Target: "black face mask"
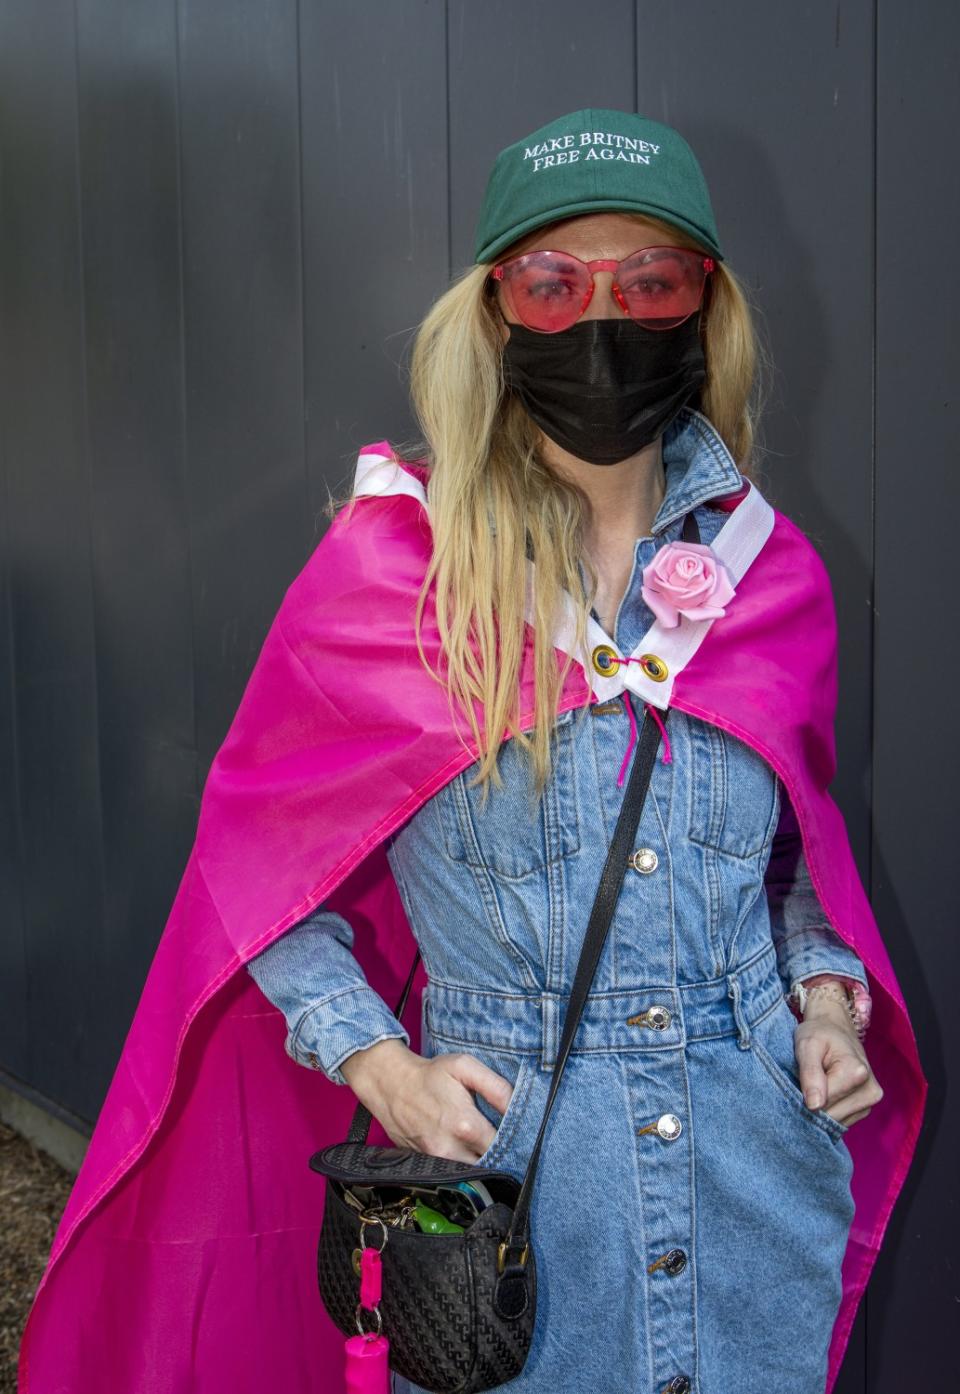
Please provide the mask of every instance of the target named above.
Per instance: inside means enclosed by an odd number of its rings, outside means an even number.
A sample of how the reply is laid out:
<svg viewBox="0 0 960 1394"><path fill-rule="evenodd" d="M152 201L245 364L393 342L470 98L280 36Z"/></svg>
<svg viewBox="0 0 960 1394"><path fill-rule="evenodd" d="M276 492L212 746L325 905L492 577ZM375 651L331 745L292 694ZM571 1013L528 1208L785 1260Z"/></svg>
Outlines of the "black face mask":
<svg viewBox="0 0 960 1394"><path fill-rule="evenodd" d="M550 439L580 459L599 465L616 464L656 440L706 379L706 366L700 335L700 310L672 330L651 330L630 319L587 319L557 333L540 333L521 324L510 324L510 337L502 350L506 385L518 396L530 416Z"/></svg>

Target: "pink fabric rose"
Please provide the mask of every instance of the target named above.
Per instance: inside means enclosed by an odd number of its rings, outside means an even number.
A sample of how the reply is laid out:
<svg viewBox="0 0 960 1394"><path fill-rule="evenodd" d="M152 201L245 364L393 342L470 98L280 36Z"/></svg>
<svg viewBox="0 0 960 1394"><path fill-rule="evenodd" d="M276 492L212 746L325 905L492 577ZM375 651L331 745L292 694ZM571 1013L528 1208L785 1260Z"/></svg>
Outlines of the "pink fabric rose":
<svg viewBox="0 0 960 1394"><path fill-rule="evenodd" d="M724 564L709 545L674 540L658 550L653 559L643 570L642 596L660 623L667 628L677 627L680 614L692 620L712 619L724 616L724 606L736 593Z"/></svg>

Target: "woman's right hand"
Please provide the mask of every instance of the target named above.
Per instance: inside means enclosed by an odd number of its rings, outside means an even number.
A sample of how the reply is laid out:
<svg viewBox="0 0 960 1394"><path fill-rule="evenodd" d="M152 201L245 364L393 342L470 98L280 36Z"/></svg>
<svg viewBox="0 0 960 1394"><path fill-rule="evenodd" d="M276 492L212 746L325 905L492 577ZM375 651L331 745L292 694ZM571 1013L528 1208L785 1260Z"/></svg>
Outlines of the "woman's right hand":
<svg viewBox="0 0 960 1394"><path fill-rule="evenodd" d="M497 1131L475 1105L470 1091L476 1091L502 1115L506 1110L514 1086L469 1053L457 1052L425 1058L410 1050L402 1040L391 1038L348 1056L339 1068L359 1100L381 1124L394 1144L455 1161L474 1163L493 1142Z"/></svg>

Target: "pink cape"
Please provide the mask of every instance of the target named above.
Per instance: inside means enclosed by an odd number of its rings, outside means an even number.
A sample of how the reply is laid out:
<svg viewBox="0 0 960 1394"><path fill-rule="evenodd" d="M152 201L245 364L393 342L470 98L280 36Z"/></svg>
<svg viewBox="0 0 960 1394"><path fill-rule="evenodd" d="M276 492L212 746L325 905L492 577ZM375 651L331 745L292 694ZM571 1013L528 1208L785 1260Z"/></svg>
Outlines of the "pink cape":
<svg viewBox="0 0 960 1394"><path fill-rule="evenodd" d="M58 1229L20 1347L19 1394L274 1394L341 1394L344 1342L319 1300L315 1265L325 1183L306 1164L315 1149L344 1137L355 1102L352 1092L293 1062L284 1051L285 1023L243 968L248 960L325 900L356 929L355 950L372 985L394 1005L416 947L385 856L384 839L478 754L451 726L445 693L421 668L413 636L413 605L430 551L429 521L418 499L397 493L358 501L352 520L337 518L285 595L206 783L195 841L86 1155ZM832 1337L827 1394L832 1389L859 1302L915 1148L927 1091L906 1006L853 860L842 815L827 790L835 769L836 627L830 584L822 561L798 527L775 511L773 529L737 589L736 597L676 680L670 703L747 741L781 777L797 813L813 882L830 923L866 964L875 1006L866 1046L885 1098L849 1132L856 1211L843 1268L843 1297ZM571 666L560 709L581 705L592 696L581 665ZM532 672L529 647L521 688L524 730L532 723ZM422 967L404 1019L417 1049ZM428 609L424 648L434 664L440 651L435 619ZM425 481L424 466L399 462L412 480ZM386 441L365 448L396 459ZM715 503L732 511L740 494ZM370 1141L389 1140L376 1123Z"/></svg>

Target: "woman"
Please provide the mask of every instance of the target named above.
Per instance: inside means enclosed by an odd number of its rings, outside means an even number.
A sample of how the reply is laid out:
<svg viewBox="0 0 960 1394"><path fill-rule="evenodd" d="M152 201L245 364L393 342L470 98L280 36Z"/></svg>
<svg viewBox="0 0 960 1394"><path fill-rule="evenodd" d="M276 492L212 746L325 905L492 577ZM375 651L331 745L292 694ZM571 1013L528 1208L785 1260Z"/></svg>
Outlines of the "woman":
<svg viewBox="0 0 960 1394"><path fill-rule="evenodd" d="M574 112L500 154L483 201L474 266L431 308L416 342L413 389L430 463L401 461L386 441L360 452L354 492L284 596L205 785L196 840L28 1320L21 1349L20 1394L92 1389L333 1394L342 1388L342 1336L325 1317L313 1282L322 1191L307 1161L318 1146L342 1140L359 1095L395 1142L521 1172L544 1107L571 978L641 722L660 720L665 737L603 955L549 1123L532 1198L538 1290L535 1336L515 1390L814 1393L831 1384L917 1139L926 1091L909 1017L828 788L834 769L836 623L824 565L798 528L771 509L749 477L754 346L747 307L721 253L702 173L677 132L629 112ZM419 1052L388 1006L406 977L416 939L427 967Z"/></svg>
<svg viewBox="0 0 960 1394"><path fill-rule="evenodd" d="M413 350L413 395L432 463L427 494L435 549L424 587L437 585L452 689L467 711L480 698L494 730L510 724L518 685L528 556L536 568L542 706L533 739L519 731L436 792L394 836L387 853L430 979L420 1054L353 958L351 925L323 906L246 966L287 1019L289 1053L350 1087L400 1146L524 1173L551 1082L542 1018L507 1019L506 1004L521 995L569 993L585 923L619 808L633 694L554 715L562 681L549 659L560 592L588 593L594 620L624 655L671 609L655 568L692 511L704 554L728 517L713 501L741 491L750 456L754 342L748 309L734 276L722 264L705 186L693 155L675 132L627 112L571 113L502 154L486 194L475 266L430 311ZM810 881L795 818L779 777L748 744L678 710L669 716L669 762L658 762L640 827L637 860L624 886L581 1029L594 1043L571 1056L538 1171L531 1228L538 1246L539 1311L533 1346L511 1390L785 1390L815 1394L823 1389L853 1204L845 1132L883 1097L860 1040L870 1005L865 965L828 924ZM667 1051L654 1030L626 1044L617 1026L629 1000L651 994L681 1004L687 1050ZM722 1021L701 990L739 964L751 967L740 1009L752 1024L745 1039L731 1010ZM808 989L799 1026L784 994L800 982ZM396 1375L395 1390L420 1390Z"/></svg>

